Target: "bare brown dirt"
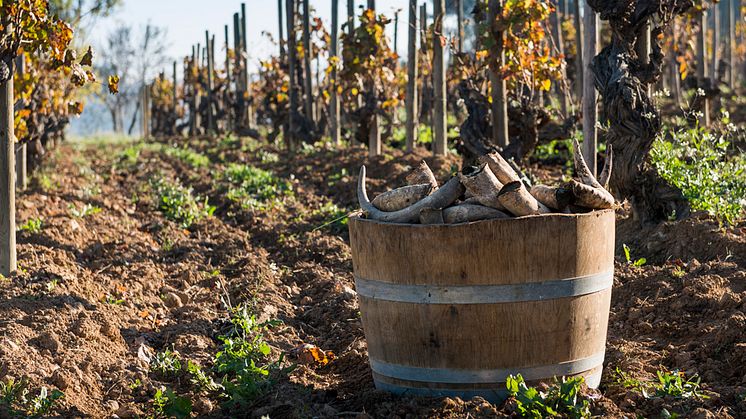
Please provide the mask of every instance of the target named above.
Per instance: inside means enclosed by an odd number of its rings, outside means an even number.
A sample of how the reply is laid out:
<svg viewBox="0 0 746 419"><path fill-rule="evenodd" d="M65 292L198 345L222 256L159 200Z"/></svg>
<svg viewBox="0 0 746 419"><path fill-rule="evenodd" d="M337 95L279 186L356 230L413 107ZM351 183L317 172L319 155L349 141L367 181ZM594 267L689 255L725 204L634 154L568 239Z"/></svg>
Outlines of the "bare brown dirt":
<svg viewBox="0 0 746 419"><path fill-rule="evenodd" d="M398 398L373 389L355 292L346 226L331 219L356 209L354 187L360 162L368 164L371 195L401 182L408 168L427 156L425 150L408 157L398 152L369 162L362 149L308 151L291 158L281 151L246 140L225 142L193 138L187 145L211 159L210 166L197 168L154 147L144 147L134 164L121 157L125 145L98 144L64 145L45 165L30 189L19 197L18 223L43 219L40 232L19 231L20 275L0 282L0 377L28 377L33 387L57 388L66 394L55 411L61 417L133 417L151 414L154 391L164 385L191 399L195 416L230 417L510 417L511 405L495 406L481 400ZM642 230L633 221L620 219L617 228L618 255L605 372L600 391L593 393L593 413L608 417L660 417L663 409L688 417L746 417L746 243L742 226L724 230L704 217ZM297 363L292 350L302 344L313 344L336 355L327 366L300 364L288 375L278 375L273 387L239 411L221 408L221 402L198 391L183 376L167 379L151 371L146 358L169 348L210 370L228 317L227 305L249 304L262 320L277 319L283 323L265 333L275 358L287 353L286 365ZM264 168L291 182L293 194L262 210L245 208L227 198L223 170L232 161ZM216 213L185 230L164 217L153 201L150 182L161 177L187 184L217 207ZM677 370L700 377L707 398L644 397L640 392L621 385L617 369L638 380L654 380L657 370ZM426 159L441 180L458 167L459 158ZM645 257L649 262L638 268L626 262L621 244L629 245L634 259ZM101 212L76 217L84 206L100 208Z"/></svg>

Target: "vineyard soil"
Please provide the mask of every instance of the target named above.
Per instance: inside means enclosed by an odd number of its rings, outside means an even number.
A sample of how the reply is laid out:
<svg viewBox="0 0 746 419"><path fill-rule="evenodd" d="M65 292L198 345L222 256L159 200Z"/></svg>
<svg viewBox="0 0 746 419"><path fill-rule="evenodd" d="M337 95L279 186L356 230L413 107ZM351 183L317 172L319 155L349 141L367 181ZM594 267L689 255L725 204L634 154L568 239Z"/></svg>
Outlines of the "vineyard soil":
<svg viewBox="0 0 746 419"><path fill-rule="evenodd" d="M496 406L480 400L398 398L374 390L359 315L344 215L356 209L354 186L360 162L367 161L371 196L403 181L406 170L431 154L423 149L405 157L400 151L368 160L364 149L316 149L289 159L282 151L247 140L190 139L186 152L175 152L166 144L82 142L67 144L56 150L19 200L19 259L22 271L17 277L0 280L0 376L28 377L32 388L57 388L66 394L55 412L64 417L132 417L150 413L155 391L163 385L192 400L195 414L203 416L292 417L464 417L488 417L510 415L510 405ZM617 225L617 261L605 372L600 391L589 391L594 413L612 417L632 416L659 417L664 410L698 418L746 416L746 236L744 228L721 229L705 217L665 223L651 231L641 229L622 212ZM184 374L169 378L152 371L149 362L154 354L170 348L209 371L229 321L228 305L248 304L261 319L282 321L264 333L274 359L286 353L285 364L298 363L293 371L271 377L277 381L242 411L221 410L221 401L196 391ZM158 207L152 185L159 179L193 188L194 194L207 198L216 211L187 228L167 219ZM291 190L260 202L232 200L226 168L244 165L265 169L291 184ZM637 380L654 380L658 370L677 370L700 377L705 398L644 397L640 391L623 386L620 372ZM292 356L293 350L306 342L336 355L328 365L304 364ZM441 180L461 163L456 156L426 159ZM628 263L622 244L628 245L633 259ZM648 263L635 266L632 262L644 256Z"/></svg>

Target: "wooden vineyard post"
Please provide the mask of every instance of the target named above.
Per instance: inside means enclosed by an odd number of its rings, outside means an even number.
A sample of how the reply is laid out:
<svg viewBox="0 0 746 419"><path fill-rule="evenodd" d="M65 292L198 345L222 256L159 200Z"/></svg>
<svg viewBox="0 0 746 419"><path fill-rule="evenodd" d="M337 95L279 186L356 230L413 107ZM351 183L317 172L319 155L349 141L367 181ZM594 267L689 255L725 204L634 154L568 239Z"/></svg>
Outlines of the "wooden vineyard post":
<svg viewBox="0 0 746 419"><path fill-rule="evenodd" d="M717 88L719 55L720 35L720 12L719 7L721 3L720 2L712 4L712 34L711 46L712 52L710 70L710 78L711 88L713 89Z"/></svg>
<svg viewBox="0 0 746 419"><path fill-rule="evenodd" d="M146 83L142 86L141 95L142 109L141 116L142 122L142 136L144 140L148 140L150 137L150 86Z"/></svg>
<svg viewBox="0 0 746 419"><path fill-rule="evenodd" d="M347 16L348 14L347 27L348 35L351 36L353 35L355 27L355 21L354 0L347 0Z"/></svg>
<svg viewBox="0 0 746 419"><path fill-rule="evenodd" d="M295 0L286 0L287 43L288 64L289 86L289 98L288 121L288 126L285 139L287 147L291 152L295 150L295 112L297 112L296 70L297 63L296 46L296 38L294 30L295 24L295 9L294 4Z"/></svg>
<svg viewBox="0 0 746 419"><path fill-rule="evenodd" d="M339 145L341 140L340 118L339 97L337 89L338 84L337 77L337 69L338 65L337 61L339 57L339 49L338 30L339 26L338 9L338 0L331 0L332 4L332 13L331 42L330 60L332 61L330 92L330 120L331 140L333 144Z"/></svg>
<svg viewBox="0 0 746 419"><path fill-rule="evenodd" d="M11 61L9 78L7 81L0 83L0 275L9 276L17 270L16 252L15 199L15 138L14 134L13 65ZM10 24L5 32L11 32Z"/></svg>
<svg viewBox="0 0 746 419"><path fill-rule="evenodd" d="M233 118L232 107L230 98L231 84L231 70L230 57L229 26L224 24L224 34L225 42L224 40L225 50L225 63L226 85L225 91L223 99L224 101L226 130L232 133L234 129L233 124Z"/></svg>
<svg viewBox="0 0 746 419"><path fill-rule="evenodd" d="M594 77L583 77L582 113L583 111L583 155L594 177L597 173L597 129L596 124L598 119L597 98ZM584 23L585 31L582 60L583 66L583 73L587 75L593 74L591 69L592 61L597 53L599 41L598 15L586 1L584 4Z"/></svg>
<svg viewBox="0 0 746 419"><path fill-rule="evenodd" d="M369 133L369 156L374 157L381 154L382 150L380 127L380 122L378 114L378 99L374 84L370 84L367 88L369 94L374 95L375 99L374 113ZM375 11L376 7L375 4L375 0L368 0L368 9Z"/></svg>
<svg viewBox="0 0 746 419"><path fill-rule="evenodd" d="M492 26L491 31L494 37L498 37L495 40L494 56L490 65L490 80L492 87L492 103L491 107L492 113L493 137L494 143L500 147L506 147L509 143L507 101L507 89L505 79L499 75L499 69L505 64L505 57L503 49L504 33ZM494 25L497 19L498 12L502 7L500 0L490 0L488 8L489 16L489 21Z"/></svg>
<svg viewBox="0 0 746 419"><path fill-rule="evenodd" d="M234 40L234 68L236 76L235 84L236 88L236 100L237 106L235 114L235 120L234 125L237 132L242 128L244 115L245 112L243 92L243 78L241 75L241 68L242 64L241 57L241 37L240 18L238 13L234 13L233 18Z"/></svg>
<svg viewBox="0 0 746 419"><path fill-rule="evenodd" d="M457 30L458 34L457 43L458 52L461 53L463 52L463 47L464 29L463 25L464 21L463 12L463 0L456 0L457 24Z"/></svg>
<svg viewBox="0 0 746 419"><path fill-rule="evenodd" d="M244 102L244 109L245 115L241 117L246 119L246 125L248 128L252 128L253 122L253 107L249 99L249 79L247 35L246 3L241 3L241 61L242 65L241 69L242 85L242 95Z"/></svg>
<svg viewBox="0 0 746 419"><path fill-rule="evenodd" d="M700 32L697 37L697 84L699 88L704 89L708 82L708 66L706 52L707 17L707 10L702 10L700 13ZM709 99L705 98L700 98L702 104L701 108L700 126L707 127L710 123Z"/></svg>
<svg viewBox="0 0 746 419"><path fill-rule="evenodd" d="M282 0L277 0L278 14L279 44L279 49L281 61L284 61L285 57L285 48L283 22L283 13Z"/></svg>
<svg viewBox="0 0 746 419"><path fill-rule="evenodd" d="M213 64L211 42L209 31L205 31L207 50L207 130L208 134L214 132L213 100L213 96L212 96L214 84L213 75Z"/></svg>
<svg viewBox="0 0 746 419"><path fill-rule="evenodd" d="M311 64L311 59L312 49L310 43L310 15L309 0L303 0L303 27L302 34L304 54L303 53L304 79L304 113L309 120L315 120L313 105L313 86Z"/></svg>
<svg viewBox="0 0 746 419"><path fill-rule="evenodd" d="M583 63L583 50L585 43L585 37L583 29L583 22L581 18L581 5L580 7L581 0L573 0L574 6L574 15L573 13L576 38L576 46L575 69L576 73L575 82L575 90L578 101L582 103L583 87L583 76L584 72Z"/></svg>
<svg viewBox="0 0 746 419"><path fill-rule="evenodd" d="M394 52L398 57L398 40L399 18L399 10L398 10L394 12ZM398 64L398 59L397 61L397 66Z"/></svg>
<svg viewBox="0 0 746 419"><path fill-rule="evenodd" d="M145 129L147 115L146 114L146 106L147 106L146 102L145 85L142 85L140 91L140 103L142 104L141 113L141 135L143 140L147 140L146 133L146 127Z"/></svg>
<svg viewBox="0 0 746 419"><path fill-rule="evenodd" d="M726 0L725 5L727 9L726 16L726 26L727 24L726 37L727 35L725 54L728 64L728 80L730 88L735 88L737 80L736 79L736 65L734 51L736 42L735 25L735 21L734 0Z"/></svg>
<svg viewBox="0 0 746 419"><path fill-rule="evenodd" d="M564 57L564 48L561 24L560 5L557 4L554 11L550 15L550 20L553 38L554 38L555 47L560 57ZM565 68L562 66L562 73L561 80L554 81L555 92L558 96L562 117L566 118L568 115L569 104L567 95L562 87L562 82L567 79Z"/></svg>
<svg viewBox="0 0 746 419"><path fill-rule="evenodd" d="M27 143L21 143L16 150L16 188L21 191L25 190L28 184L27 171ZM23 75L25 71L25 57L22 52L16 59L16 71L19 75Z"/></svg>
<svg viewBox="0 0 746 419"><path fill-rule="evenodd" d="M178 82L177 75L177 61L173 61L173 73L172 71L173 79L173 87L172 91L173 99L173 111L177 113L178 103L178 98L177 85L178 87L177 80Z"/></svg>
<svg viewBox="0 0 746 419"><path fill-rule="evenodd" d="M418 100L417 83L418 77L417 22L417 0L409 0L408 50L408 78L406 96L406 115L407 119L406 126L406 150L409 154L414 150L414 146L417 139L417 135L418 117L417 113L418 107Z"/></svg>
<svg viewBox="0 0 746 419"><path fill-rule="evenodd" d="M422 74L423 82L422 90L420 93L420 99L418 103L420 107L420 117L419 122L423 122L428 124L432 122L431 114L427 108L430 101L427 96L429 93L429 88L431 77L427 77L427 74ZM428 21L427 16L427 3L423 3L420 7L420 48L424 57L427 58L427 25Z"/></svg>
<svg viewBox="0 0 746 419"><path fill-rule="evenodd" d="M443 34L443 20L445 17L445 0L434 0L434 20L435 24L433 38L433 72L434 94L434 119L433 124L434 128L433 147L434 155L445 155L447 151L446 92L446 83L444 59L444 52L443 43L439 41Z"/></svg>

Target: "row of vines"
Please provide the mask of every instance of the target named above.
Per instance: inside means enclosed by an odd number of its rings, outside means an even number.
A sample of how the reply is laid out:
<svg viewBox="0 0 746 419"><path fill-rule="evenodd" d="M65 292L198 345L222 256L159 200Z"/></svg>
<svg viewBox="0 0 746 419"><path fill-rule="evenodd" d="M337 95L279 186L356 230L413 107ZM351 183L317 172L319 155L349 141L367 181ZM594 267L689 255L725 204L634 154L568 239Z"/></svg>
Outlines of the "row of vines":
<svg viewBox="0 0 746 419"><path fill-rule="evenodd" d="M84 106L79 99L81 90L92 84L100 83L92 70L93 52L91 48L75 49L73 41L74 32L71 25L52 14L49 2L42 0L29 0L9 1L0 1L0 275L8 275L16 270L15 241L15 190L25 188L27 183L27 172L37 165L47 149L56 145L64 137L64 130L72 117L83 112ZM105 81L111 91L116 92L118 79L115 75Z"/></svg>
<svg viewBox="0 0 746 419"><path fill-rule="evenodd" d="M613 145L616 155L611 186L618 198L628 198L636 216L646 223L689 214L687 199L678 187L663 179L647 157L662 128L659 92L670 92L666 105L686 109L690 124L711 125L712 116L732 98L746 71L744 7L738 1L649 3L645 0L617 3L537 0L435 0L431 5L412 0L392 17L379 13L373 0L358 13L353 0L347 1L346 19L340 19L339 1L331 2L332 20L329 29L307 0L278 0L279 34L264 34L277 44L277 54L260 60L256 74L249 58L245 3L224 28L223 40L208 32L181 63L175 62L170 75L165 70L141 89L142 128L145 137L234 133L283 143L290 150L316 146L319 142L365 144L373 158L392 146L410 151L423 145L437 155L456 150L467 164L494 150L517 162L529 158L540 144L577 137L583 140L584 155L594 173L606 157L598 142ZM73 45L73 27L51 14L49 2L41 0L0 1L0 84L4 90L1 127L0 184L0 273L14 272L14 189L25 187L27 166L34 167L47 149L62 137L70 118L83 112L82 93L102 87L116 94L118 79L115 75L96 75L92 70L93 50ZM407 60L398 54L399 26L407 28ZM386 36L386 28L394 24L394 42ZM444 28L456 16L455 34ZM406 25L400 25L400 15L409 17Z"/></svg>

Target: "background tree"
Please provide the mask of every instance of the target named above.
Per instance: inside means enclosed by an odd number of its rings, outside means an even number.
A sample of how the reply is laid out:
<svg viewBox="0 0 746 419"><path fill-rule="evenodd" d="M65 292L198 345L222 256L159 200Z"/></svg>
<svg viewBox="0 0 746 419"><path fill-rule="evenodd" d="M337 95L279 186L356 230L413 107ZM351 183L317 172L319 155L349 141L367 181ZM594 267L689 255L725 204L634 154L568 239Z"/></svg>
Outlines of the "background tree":
<svg viewBox="0 0 746 419"><path fill-rule="evenodd" d="M99 47L101 54L96 64L96 69L99 74L116 74L120 77L119 94L114 96L109 95L107 88L101 89L98 93L98 98L104 103L111 117L113 130L119 133L125 132L125 115L131 113L130 123L127 132L131 134L136 123L140 107L139 92L146 81L155 77L159 69L163 68L170 60L166 53L167 44L167 33L165 29L157 27L149 23L137 31L131 24L119 23L109 34L104 44Z"/></svg>

